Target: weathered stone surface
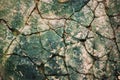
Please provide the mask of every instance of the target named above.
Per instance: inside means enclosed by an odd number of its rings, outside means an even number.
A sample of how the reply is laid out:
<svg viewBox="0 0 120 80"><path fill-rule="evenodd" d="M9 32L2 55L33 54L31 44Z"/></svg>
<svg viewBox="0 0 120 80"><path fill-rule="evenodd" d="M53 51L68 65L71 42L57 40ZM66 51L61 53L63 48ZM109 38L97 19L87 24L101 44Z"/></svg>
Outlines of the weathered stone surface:
<svg viewBox="0 0 120 80"><path fill-rule="evenodd" d="M120 5L120 0L69 0L65 2L61 2L57 0L1 0L0 3L0 80L15 80L115 80L119 79L120 73Z"/></svg>

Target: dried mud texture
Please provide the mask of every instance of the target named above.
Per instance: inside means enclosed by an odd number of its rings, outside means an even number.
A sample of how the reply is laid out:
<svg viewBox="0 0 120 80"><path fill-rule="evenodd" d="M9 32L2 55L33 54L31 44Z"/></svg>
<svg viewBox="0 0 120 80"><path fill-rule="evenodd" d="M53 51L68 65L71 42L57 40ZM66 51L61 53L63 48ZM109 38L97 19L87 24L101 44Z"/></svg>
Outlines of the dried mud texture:
<svg viewBox="0 0 120 80"><path fill-rule="evenodd" d="M120 0L64 0L49 0L1 0L0 3L0 80L120 80Z"/></svg>

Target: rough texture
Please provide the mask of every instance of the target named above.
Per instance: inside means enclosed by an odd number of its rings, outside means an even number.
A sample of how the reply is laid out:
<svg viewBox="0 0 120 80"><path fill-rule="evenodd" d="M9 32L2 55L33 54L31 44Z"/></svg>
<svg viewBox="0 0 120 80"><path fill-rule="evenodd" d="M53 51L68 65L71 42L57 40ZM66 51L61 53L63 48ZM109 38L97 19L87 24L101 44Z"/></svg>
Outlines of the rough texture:
<svg viewBox="0 0 120 80"><path fill-rule="evenodd" d="M59 2L60 0L1 0L0 3L0 80L58 80L120 80L120 0L69 0L65 2Z"/></svg>

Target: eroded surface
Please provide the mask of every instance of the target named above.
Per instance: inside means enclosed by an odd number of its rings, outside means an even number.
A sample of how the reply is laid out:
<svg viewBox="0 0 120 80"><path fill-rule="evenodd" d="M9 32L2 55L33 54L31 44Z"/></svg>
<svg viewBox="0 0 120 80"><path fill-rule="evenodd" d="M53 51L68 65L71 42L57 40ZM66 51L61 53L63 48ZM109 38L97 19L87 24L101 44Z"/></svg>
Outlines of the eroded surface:
<svg viewBox="0 0 120 80"><path fill-rule="evenodd" d="M1 0L0 3L0 64L0 73L1 79L8 80L111 80L120 79L120 0L69 0L66 2L61 3L56 0L8 0Z"/></svg>

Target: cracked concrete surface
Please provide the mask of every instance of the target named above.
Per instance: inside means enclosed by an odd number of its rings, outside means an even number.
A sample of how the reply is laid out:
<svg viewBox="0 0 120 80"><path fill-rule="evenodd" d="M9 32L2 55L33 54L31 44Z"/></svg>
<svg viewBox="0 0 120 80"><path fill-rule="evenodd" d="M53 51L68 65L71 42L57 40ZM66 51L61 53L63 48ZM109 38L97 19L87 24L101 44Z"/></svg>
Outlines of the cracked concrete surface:
<svg viewBox="0 0 120 80"><path fill-rule="evenodd" d="M5 0L1 0L0 3L0 80L58 80L120 80L120 1L118 0L60 0L8 0L10 1Z"/></svg>

